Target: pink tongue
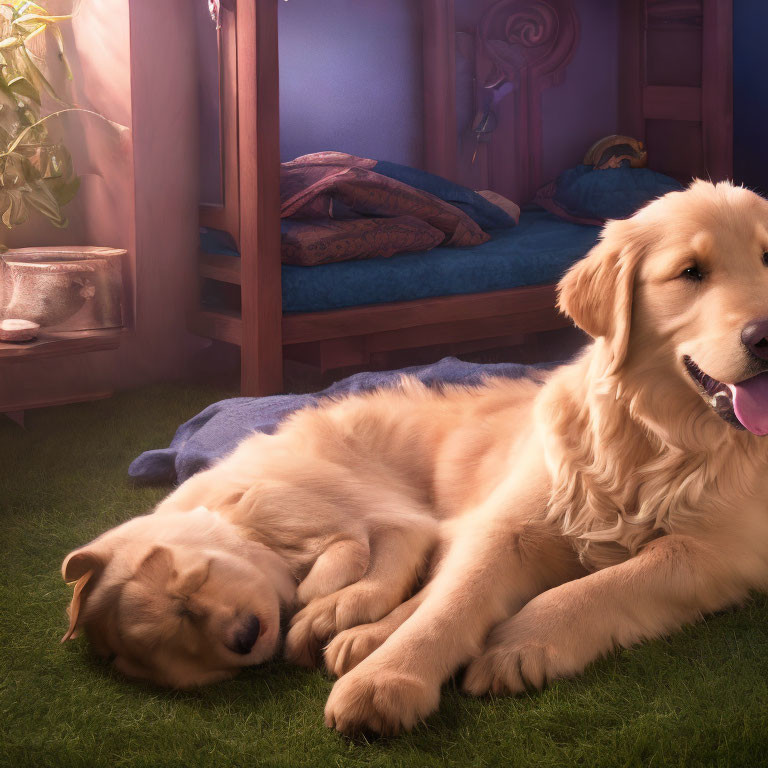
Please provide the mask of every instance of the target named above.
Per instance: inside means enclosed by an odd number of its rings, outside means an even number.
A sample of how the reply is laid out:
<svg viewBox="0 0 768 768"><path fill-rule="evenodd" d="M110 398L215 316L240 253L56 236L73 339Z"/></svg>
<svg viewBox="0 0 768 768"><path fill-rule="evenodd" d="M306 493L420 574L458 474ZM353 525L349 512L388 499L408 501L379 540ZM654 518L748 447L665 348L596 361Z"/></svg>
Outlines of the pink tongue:
<svg viewBox="0 0 768 768"><path fill-rule="evenodd" d="M757 435L768 435L768 373L763 373L746 380L738 384L730 385L733 397L733 406L735 414L743 426L751 432Z"/></svg>

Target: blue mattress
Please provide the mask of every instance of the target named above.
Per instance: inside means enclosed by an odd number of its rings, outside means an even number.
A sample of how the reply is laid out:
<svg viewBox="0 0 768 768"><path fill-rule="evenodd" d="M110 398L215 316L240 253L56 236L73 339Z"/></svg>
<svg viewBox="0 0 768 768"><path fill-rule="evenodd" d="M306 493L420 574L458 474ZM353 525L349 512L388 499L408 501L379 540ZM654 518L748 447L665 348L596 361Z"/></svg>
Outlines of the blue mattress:
<svg viewBox="0 0 768 768"><path fill-rule="evenodd" d="M583 256L597 241L600 228L567 222L539 208L523 210L517 227L491 231L491 240L479 246L460 248L441 247L425 252L399 254L389 258L349 261L308 267L282 265L283 308L285 312L303 312L339 309L354 306L493 291L556 282L571 264ZM218 233L207 231L201 236L203 249L209 252L237 254Z"/></svg>

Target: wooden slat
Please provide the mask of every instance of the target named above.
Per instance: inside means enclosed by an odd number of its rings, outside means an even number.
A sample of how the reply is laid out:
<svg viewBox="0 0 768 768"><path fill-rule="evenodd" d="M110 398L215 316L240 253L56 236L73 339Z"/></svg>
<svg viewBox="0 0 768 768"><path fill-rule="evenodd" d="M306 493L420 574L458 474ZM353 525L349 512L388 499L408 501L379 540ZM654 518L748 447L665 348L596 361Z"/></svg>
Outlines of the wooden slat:
<svg viewBox="0 0 768 768"><path fill-rule="evenodd" d="M286 314L283 319L283 337L285 345L319 342L334 339L352 340L357 337L369 337L370 349L374 351L404 348L480 338L551 330L568 326L570 322L556 311L555 305L556 285L544 285L479 294L358 307L327 312ZM190 329L202 336L239 345L242 339L242 324L238 315L201 309L189 318Z"/></svg>
<svg viewBox="0 0 768 768"><path fill-rule="evenodd" d="M728 179L733 176L733 55L732 0L704 0L703 31L702 89L703 137L706 170L713 181Z"/></svg>
<svg viewBox="0 0 768 768"><path fill-rule="evenodd" d="M192 312L188 318L188 327L192 332L204 337L237 345L241 345L242 337L242 323L240 317L234 314L201 309Z"/></svg>
<svg viewBox="0 0 768 768"><path fill-rule="evenodd" d="M426 170L450 179L455 179L456 173L458 146L456 118L456 102L455 23L454 0L422 0L423 14L423 83L424 105L424 158Z"/></svg>
<svg viewBox="0 0 768 768"><path fill-rule="evenodd" d="M241 390L244 395L264 395L282 391L282 385L280 212L279 97L277 0L238 0L237 5L237 39L238 97L240 208L249 214L240 218L240 235L242 310Z"/></svg>
<svg viewBox="0 0 768 768"><path fill-rule="evenodd" d="M543 285L494 292L374 305L324 312L286 314L283 318L283 343L288 344L351 336L357 336L398 330L432 324L459 322L463 320L507 316L527 317L527 323L533 326L538 318L549 318L555 311L556 285ZM537 330L534 326L520 330Z"/></svg>
<svg viewBox="0 0 768 768"><path fill-rule="evenodd" d="M0 342L0 359L4 361L16 361L56 357L62 355L70 355L110 350L118 348L122 337L123 329L112 329L60 332L42 332L36 340L16 343Z"/></svg>
<svg viewBox="0 0 768 768"><path fill-rule="evenodd" d="M241 259L238 257L224 254L210 253L201 251L199 255L199 272L201 277L238 285L241 283Z"/></svg>
<svg viewBox="0 0 768 768"><path fill-rule="evenodd" d="M698 122L702 120L702 89L694 87L672 86L646 86L643 90L643 114L645 119L672 120L680 120Z"/></svg>
<svg viewBox="0 0 768 768"><path fill-rule="evenodd" d="M539 312L473 319L447 323L431 324L373 334L367 339L367 350L372 353L416 348L448 343L459 343L499 337L507 337L529 333L553 330L568 326L572 324L552 306L548 317Z"/></svg>

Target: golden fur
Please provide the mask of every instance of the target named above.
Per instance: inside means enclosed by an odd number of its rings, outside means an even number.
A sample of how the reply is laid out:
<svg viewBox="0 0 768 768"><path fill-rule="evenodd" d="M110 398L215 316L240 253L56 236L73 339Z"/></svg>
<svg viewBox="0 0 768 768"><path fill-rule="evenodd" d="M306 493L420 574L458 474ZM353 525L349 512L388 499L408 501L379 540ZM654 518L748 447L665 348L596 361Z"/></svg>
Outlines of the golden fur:
<svg viewBox="0 0 768 768"><path fill-rule="evenodd" d="M70 629L83 625L97 636L116 632L122 645L104 644L140 663L146 675L174 685L194 684L273 654L277 639L256 643L252 658L234 659L220 648L237 615L260 611L268 628L276 626L275 603L292 601L285 594L262 606L247 586L224 593L218 604L230 612L197 640L198 652L179 673L163 680L152 654L163 655L193 629L148 631L154 642L127 646L123 593L139 582L154 584L142 594L146 605L161 585L184 581L184 572L209 561L206 575L173 592L177 607L207 588L217 591L217 558L238 557L242 573L260 574L261 583L297 583L300 605L287 638L288 657L310 663L320 642L335 635L325 651L326 666L339 677L326 706L326 723L344 732L368 729L388 733L412 726L437 708L441 683L467 663L464 688L471 693L514 692L574 673L613 648L675 630L686 622L744 599L750 589L768 587L768 442L730 426L710 408L683 365L686 355L720 382L737 383L764 370L739 341L742 327L768 315L768 202L741 188L697 182L684 192L668 194L625 221L609 222L598 245L561 282L560 307L595 340L576 361L559 369L544 383L493 381L479 388L431 391L409 380L398 389L357 396L294 415L274 437L257 436L243 443L232 456L181 486L152 514L124 524L135 531L127 538L116 529L64 561L65 578L78 579ZM430 581L408 601L426 557L439 545ZM206 526L221 533L210 546L203 533L184 533ZM691 264L701 268L701 283L680 277ZM246 544L258 550L236 554ZM155 580L141 577L148 566Z"/></svg>

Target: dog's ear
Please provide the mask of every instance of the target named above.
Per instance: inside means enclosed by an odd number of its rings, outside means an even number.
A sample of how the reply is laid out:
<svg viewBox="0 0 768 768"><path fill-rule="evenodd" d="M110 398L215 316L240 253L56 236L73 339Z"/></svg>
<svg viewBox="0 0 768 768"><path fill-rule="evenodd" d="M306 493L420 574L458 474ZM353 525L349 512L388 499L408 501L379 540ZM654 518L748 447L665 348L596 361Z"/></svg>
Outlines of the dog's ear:
<svg viewBox="0 0 768 768"><path fill-rule="evenodd" d="M150 582L159 586L165 585L175 573L173 554L168 546L156 545L150 549L148 553L142 559L135 573L135 578L140 581Z"/></svg>
<svg viewBox="0 0 768 768"><path fill-rule="evenodd" d="M78 631L78 622L89 591L93 585L96 576L102 572L110 558L110 551L106 543L97 541L90 544L69 554L62 563L62 576L67 583L75 582L73 596L67 611L69 615L69 626L61 642L77 637Z"/></svg>
<svg viewBox="0 0 768 768"><path fill-rule="evenodd" d="M135 578L146 583L150 583L157 588L167 588L180 595L187 596L195 593L203 584L207 580L210 566L210 559L206 558L200 561L196 552L196 561L190 567L185 567L186 561L183 550L163 545L156 545L144 556L135 573Z"/></svg>
<svg viewBox="0 0 768 768"><path fill-rule="evenodd" d="M631 321L634 278L643 247L636 236L634 223L630 220L608 221L602 232L601 240L585 257L570 268L558 285L558 305L560 310L571 318L577 326L594 338L605 337L612 355L612 359L607 374L613 374L620 368L627 354Z"/></svg>

